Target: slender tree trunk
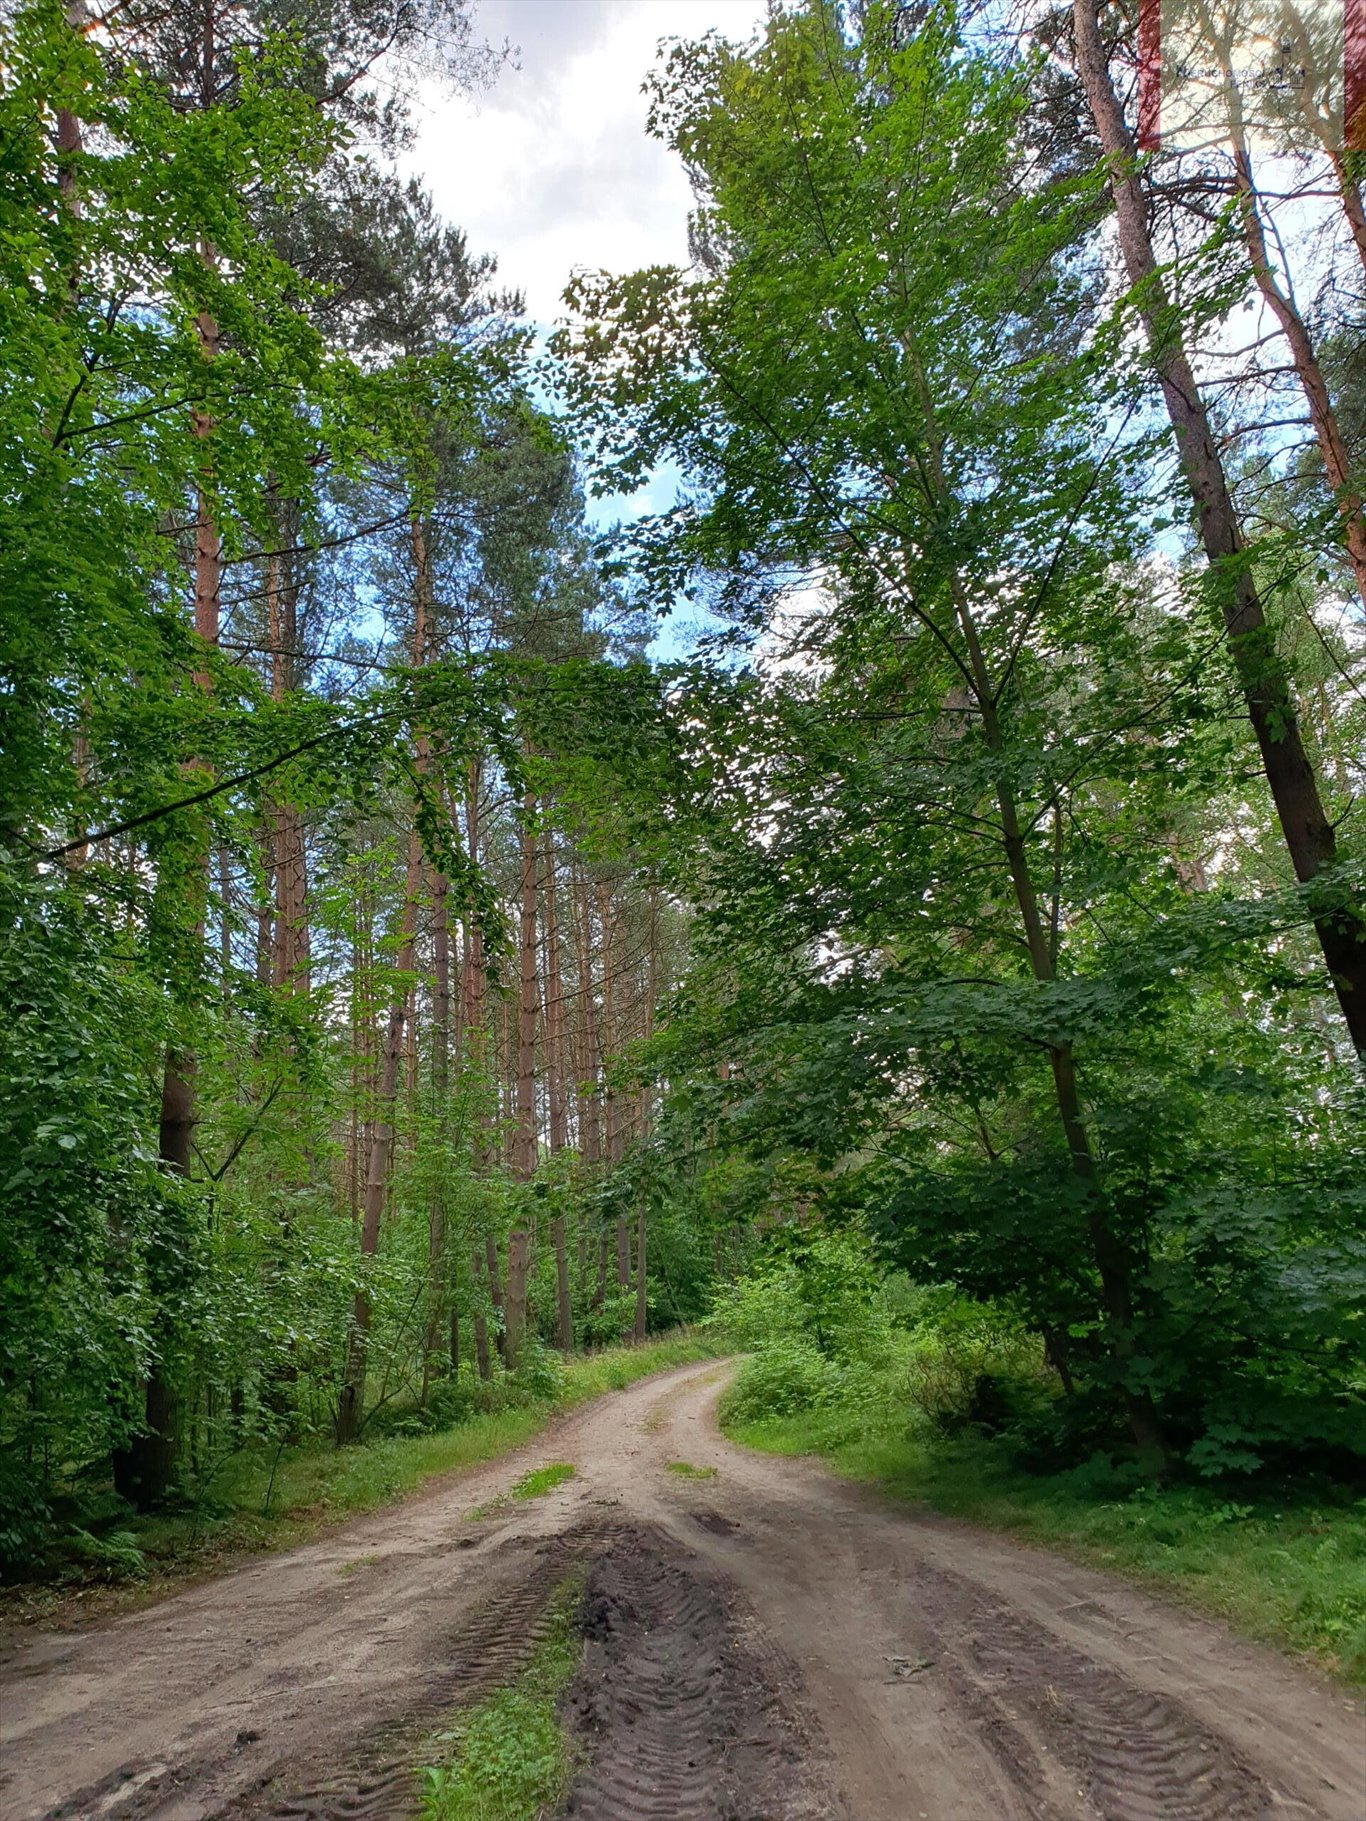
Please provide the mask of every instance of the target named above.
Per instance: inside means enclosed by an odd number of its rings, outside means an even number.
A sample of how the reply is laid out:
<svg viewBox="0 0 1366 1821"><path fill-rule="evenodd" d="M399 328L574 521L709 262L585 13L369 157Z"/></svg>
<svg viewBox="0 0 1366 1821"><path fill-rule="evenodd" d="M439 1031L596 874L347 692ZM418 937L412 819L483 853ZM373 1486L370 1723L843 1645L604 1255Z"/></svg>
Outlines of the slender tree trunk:
<svg viewBox="0 0 1366 1821"><path fill-rule="evenodd" d="M446 1229L444 1183L448 1166L449 1096L450 959L447 880L434 868L431 875L433 956L432 1061L433 1130L437 1146L437 1178L428 1209L428 1287L429 1309L424 1348L422 1400L425 1404L431 1373L436 1367L440 1345L446 1286ZM451 1372L458 1366L458 1331L455 1308L451 1303L447 1361Z"/></svg>
<svg viewBox="0 0 1366 1821"><path fill-rule="evenodd" d="M381 1071L363 1195L360 1246L362 1265L377 1254L394 1140L398 1080L409 1013L410 996L406 981L396 987L390 1006L381 1058ZM346 1443L357 1439L363 1421L366 1363L371 1313L370 1295L363 1281L355 1295L336 1422L337 1442ZM397 972L405 977L413 972L421 853L420 842L415 831L410 835Z"/></svg>
<svg viewBox="0 0 1366 1821"><path fill-rule="evenodd" d="M393 1150L399 1075L409 1021L411 993L408 981L415 967L417 916L422 874L422 847L416 826L409 833L400 944L383 1049L376 1108L365 1179L360 1236L361 1263L376 1256ZM363 1422L366 1364L371 1314L369 1292L363 1280L355 1295L335 1431L340 1444L356 1440ZM418 521L413 521L414 603L410 658L415 668L426 662L430 632L430 604L424 545Z"/></svg>
<svg viewBox="0 0 1366 1821"><path fill-rule="evenodd" d="M476 1174L487 1171L489 1159L487 1093L488 1085L487 980L481 930L467 907L462 926L462 1055L465 1072L477 1100L472 1147L472 1164ZM495 1311L501 1312L502 1300L498 1277L497 1245L494 1236L487 1230L473 1248L471 1257L475 1297L474 1317L476 1357L481 1378L491 1377L491 1361L484 1295ZM477 758L469 760L465 788L465 821L467 852L473 865L478 866L481 834L480 803L482 768Z"/></svg>
<svg viewBox="0 0 1366 1821"><path fill-rule="evenodd" d="M591 1177L596 1174L601 1158L601 1131L599 1085L601 1070L601 1049L595 999L596 988L592 946L592 908L586 881L576 877L575 931L579 979L580 1086L577 1099L580 1148L586 1172Z"/></svg>
<svg viewBox="0 0 1366 1821"><path fill-rule="evenodd" d="M547 830L545 853L545 966L546 998L544 1022L550 1153L557 1156L566 1147L568 1128L568 1093L565 1065L566 1050L557 897L557 876L554 832ZM559 1349L568 1353L573 1347L573 1315L565 1214L561 1211L552 1222L551 1236L555 1259L557 1290L556 1336Z"/></svg>
<svg viewBox="0 0 1366 1821"><path fill-rule="evenodd" d="M536 1086L536 1043L539 1003L537 967L537 846L534 832L535 800L529 791L523 799L521 826L521 881L519 927L519 994L516 1042L514 1118L512 1167L517 1182L529 1185L537 1167ZM508 1241L508 1283L506 1309L506 1359L510 1370L519 1364L525 1323L529 1256L529 1238L524 1214L520 1214Z"/></svg>
<svg viewBox="0 0 1366 1821"><path fill-rule="evenodd" d="M1069 1041L1047 1046L1057 1109L1074 1176L1080 1187L1087 1229L1108 1321L1110 1346L1120 1369L1122 1395L1137 1450L1153 1471L1165 1469L1166 1451L1159 1418L1150 1393L1133 1385L1129 1366L1135 1355L1132 1267L1127 1250L1113 1229L1107 1201L1099 1181L1077 1084L1075 1060ZM1050 984L1056 977L1056 933L1046 926L1031 871L1028 850L1006 764L1007 752L998 712L998 693L991 680L970 598L957 570L948 572L949 591L966 653L971 692L980 719L985 746L997 762L995 791L1005 859L1017 904L1031 968L1036 981ZM935 407L914 342L905 344L916 375L926 432L927 478L939 503L947 496Z"/></svg>
<svg viewBox="0 0 1366 1821"><path fill-rule="evenodd" d="M1343 525L1346 546L1359 593L1366 604L1366 522L1361 495L1353 481L1351 459L1310 334L1288 285L1281 285L1269 256L1259 200L1247 146L1238 142L1233 157L1240 212L1250 265L1259 291L1285 336L1299 382L1305 397L1318 446Z"/></svg>
<svg viewBox="0 0 1366 1821"><path fill-rule="evenodd" d="M609 1263L609 1235L604 1224L600 1231L598 1249L597 1279L593 1299L593 1307L600 1311L604 1308L606 1299Z"/></svg>
<svg viewBox="0 0 1366 1821"><path fill-rule="evenodd" d="M1292 865L1301 883L1308 883L1337 860L1336 832L1321 799L1318 782L1304 745L1293 696L1249 566L1220 454L1155 256L1132 142L1113 84L1098 27L1095 0L1074 0L1073 20L1077 67L1108 164L1121 249L1130 283L1135 291L1187 483L1195 503L1203 545L1218 585L1229 644ZM1316 917L1315 930L1357 1054L1366 1051L1366 947L1359 920L1345 911Z"/></svg>
<svg viewBox="0 0 1366 1821"><path fill-rule="evenodd" d="M163 1339L169 1325L159 1316L162 1333L149 1370L145 1391L145 1432L132 1438L114 1459L116 1489L145 1510L166 1496L174 1470L176 1415ZM197 487L193 584L193 628L206 653L219 643L222 564L221 539L211 508L207 486L212 476L211 436L214 422L205 412L194 410L191 420L192 433L201 450L200 483ZM167 1050L164 1063L159 1144L160 1161L169 1174L187 1178L191 1172L194 1130L197 1122L194 1057L185 1049L173 1044ZM208 363L217 357L219 342L219 325L205 312L196 319L201 357ZM198 860L199 936L203 939L209 856L206 848ZM194 672L196 686L207 691L213 682L207 668ZM213 52L212 27L206 28L205 56L211 66ZM200 253L207 265L216 261L212 249L204 245Z"/></svg>
<svg viewBox="0 0 1366 1821"><path fill-rule="evenodd" d="M618 946L617 941L619 918L613 915L610 891L606 884L600 884L598 890L599 921L602 933L603 984L602 1044L607 1056L615 1057L622 1044L618 1001L620 987ZM605 1091L607 1169L615 1169L624 1155L621 1095L610 1083ZM629 1291L631 1280L631 1253L628 1218L622 1211L615 1222L615 1274L618 1291Z"/></svg>
<svg viewBox="0 0 1366 1821"><path fill-rule="evenodd" d="M647 1216L648 1198L642 1185L637 1211L636 1248L636 1270L635 1339L642 1343L646 1337L648 1313L647 1284ZM647 1041L653 1035L655 1002L658 995L658 891L651 885L649 896L646 985L641 1032ZM647 1088L641 1088L639 1117L639 1136L643 1156L651 1134L652 1121Z"/></svg>
<svg viewBox="0 0 1366 1821"><path fill-rule="evenodd" d="M491 1380L492 1370L487 1323L483 1300L483 1264L478 1246L471 1249L471 1266L474 1294L473 1324L475 1336L476 1365L480 1379L486 1381Z"/></svg>
<svg viewBox="0 0 1366 1821"><path fill-rule="evenodd" d="M278 989L306 993L309 989L309 936L307 918L307 865L303 820L296 804L273 801L268 811L268 848L275 885L275 912L271 959L271 980ZM278 703L297 685L298 589L287 553L297 539L297 514L289 502L277 502L273 516L276 547L267 555L267 640L271 654L271 696Z"/></svg>
<svg viewBox="0 0 1366 1821"><path fill-rule="evenodd" d="M634 1338L639 1342L646 1338L648 1309L647 1304L647 1207L643 1191L637 1206L636 1223L636 1233Z"/></svg>

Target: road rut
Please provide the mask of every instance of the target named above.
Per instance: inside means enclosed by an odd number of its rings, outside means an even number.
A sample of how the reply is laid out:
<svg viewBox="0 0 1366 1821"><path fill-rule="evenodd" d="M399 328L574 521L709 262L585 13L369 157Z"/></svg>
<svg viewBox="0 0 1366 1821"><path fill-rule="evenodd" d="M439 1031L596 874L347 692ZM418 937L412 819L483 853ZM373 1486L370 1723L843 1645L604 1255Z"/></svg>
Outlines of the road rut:
<svg viewBox="0 0 1366 1821"><path fill-rule="evenodd" d="M389 1820L413 1812L412 1767L450 1709L511 1676L536 1646L548 1597L570 1571L585 1575L586 1664L566 1704L584 1759L564 1814L590 1821L1255 1821L1366 1821L1366 1712L1329 1682L1108 1577L960 1524L895 1510L811 1465L735 1449L715 1429L715 1406L726 1368L682 1367L588 1405L535 1444L287 1554L262 1561L84 1633L22 1634L0 1667L0 1816L5 1821ZM495 1499L532 1465L572 1460L577 1474L544 1499L500 1506ZM715 1477L679 1477L667 1464L681 1459Z"/></svg>

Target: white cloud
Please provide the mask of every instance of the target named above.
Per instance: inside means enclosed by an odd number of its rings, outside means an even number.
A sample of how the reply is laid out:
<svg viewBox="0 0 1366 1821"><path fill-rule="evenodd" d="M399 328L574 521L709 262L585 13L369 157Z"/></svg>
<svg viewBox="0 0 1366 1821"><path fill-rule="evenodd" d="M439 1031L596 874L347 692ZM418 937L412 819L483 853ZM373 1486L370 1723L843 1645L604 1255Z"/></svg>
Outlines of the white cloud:
<svg viewBox="0 0 1366 1821"><path fill-rule="evenodd" d="M684 263L690 188L677 157L645 133L647 104L640 87L661 38L697 38L712 28L739 42L751 36L765 12L763 0L485 0L475 19L476 32L495 45L507 40L519 49L518 67L505 67L490 91L473 100L425 95L419 102L420 136L408 164L428 184L444 217L466 230L472 251L496 254L501 283L523 290L530 317L547 325L562 313L561 292L577 266L626 272L652 263Z"/></svg>

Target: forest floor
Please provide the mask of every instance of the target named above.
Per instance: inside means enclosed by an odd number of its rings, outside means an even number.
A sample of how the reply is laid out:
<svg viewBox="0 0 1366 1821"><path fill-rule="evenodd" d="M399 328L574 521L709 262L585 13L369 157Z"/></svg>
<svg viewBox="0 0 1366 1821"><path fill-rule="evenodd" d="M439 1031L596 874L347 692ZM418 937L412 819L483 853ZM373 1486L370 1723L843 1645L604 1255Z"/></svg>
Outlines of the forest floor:
<svg viewBox="0 0 1366 1821"><path fill-rule="evenodd" d="M1099 1572L949 1520L900 1511L809 1462L755 1454L725 1441L714 1424L726 1367L687 1364L586 1405L543 1439L294 1550L186 1590L153 1607L80 1632L19 1630L5 1641L0 1669L0 1815L7 1821L83 1816L113 1821L410 1817L417 1806L416 1774L454 1713L512 1681L545 1642L564 1583L582 1579L583 1662L560 1700L574 1742L572 1782L558 1813L590 1821L1236 1821L1273 1816L1359 1821L1366 1812L1366 1710L1339 1686Z"/></svg>

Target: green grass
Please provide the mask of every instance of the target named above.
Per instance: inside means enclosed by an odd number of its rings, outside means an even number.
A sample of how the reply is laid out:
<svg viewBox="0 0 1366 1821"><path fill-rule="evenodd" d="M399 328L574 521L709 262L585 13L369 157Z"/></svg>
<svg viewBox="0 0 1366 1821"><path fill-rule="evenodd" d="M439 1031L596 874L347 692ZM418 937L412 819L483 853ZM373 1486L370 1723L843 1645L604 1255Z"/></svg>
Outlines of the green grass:
<svg viewBox="0 0 1366 1821"><path fill-rule="evenodd" d="M711 1466L697 1466L681 1460L666 1462L666 1470L680 1477L705 1480L717 1477L718 1470Z"/></svg>
<svg viewBox="0 0 1366 1821"><path fill-rule="evenodd" d="M515 1500L524 1500L542 1496L575 1475L575 1468L571 1462L556 1462L531 1471L521 1477L511 1489L509 1497Z"/></svg>
<svg viewBox="0 0 1366 1821"><path fill-rule="evenodd" d="M47 1579L4 1590L2 1608L19 1617L44 1617L70 1605L100 1612L122 1610L166 1593L169 1581L225 1569L245 1555L294 1547L342 1520L409 1495L434 1478L467 1469L509 1453L539 1434L561 1413L671 1367L717 1357L718 1343L707 1335L684 1331L638 1345L608 1349L567 1361L558 1393L515 1408L469 1416L449 1428L416 1434L390 1434L343 1449L323 1440L281 1450L260 1446L244 1449L220 1466L198 1511L186 1509L145 1517L118 1516L115 1550L95 1536L82 1548L77 1537Z"/></svg>
<svg viewBox="0 0 1366 1821"><path fill-rule="evenodd" d="M849 1413L836 1410L734 1425L728 1430L738 1442L772 1453L821 1456L839 1475L876 1485L893 1499L927 1504L941 1513L1005 1529L1026 1540L1149 1585L1248 1634L1307 1657L1351 1683L1366 1683L1366 1501L1333 1487L1238 1494L1195 1486L1132 1490L1122 1477L1099 1465L1053 1475L1031 1475L1012 1466L999 1447L986 1440L943 1442L905 1434L905 1416L852 1433Z"/></svg>
<svg viewBox="0 0 1366 1821"><path fill-rule="evenodd" d="M575 1621L582 1582L576 1578L563 1583L551 1604L551 1630L515 1683L497 1691L463 1715L439 1740L445 1762L424 1772L420 1821L533 1821L557 1808L567 1791L572 1767L571 1749L559 1722L557 1699L577 1669L582 1649Z"/></svg>
<svg viewBox="0 0 1366 1821"><path fill-rule="evenodd" d="M576 1470L571 1463L557 1462L528 1472L509 1490L490 1501L474 1508L469 1514L470 1521L477 1521L509 1507L514 1501L531 1499L542 1496L574 1476Z"/></svg>

